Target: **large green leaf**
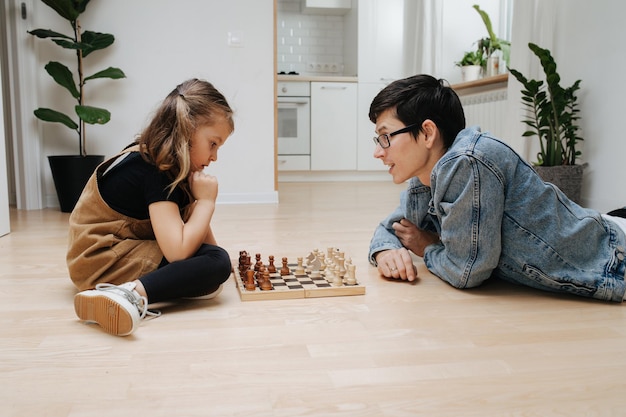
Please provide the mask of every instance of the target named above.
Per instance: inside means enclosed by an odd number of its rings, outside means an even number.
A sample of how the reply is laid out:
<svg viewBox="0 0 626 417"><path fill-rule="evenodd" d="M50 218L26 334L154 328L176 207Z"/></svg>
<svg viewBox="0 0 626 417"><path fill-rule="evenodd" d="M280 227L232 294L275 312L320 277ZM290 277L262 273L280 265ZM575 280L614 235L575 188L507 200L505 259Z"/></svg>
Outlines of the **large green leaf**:
<svg viewBox="0 0 626 417"><path fill-rule="evenodd" d="M81 42L75 42L73 38L66 37L62 38L54 38L51 40L58 45L66 49L82 50L83 57L88 56L91 52L105 48L111 45L114 41L114 36L110 34L87 31L81 35Z"/></svg>
<svg viewBox="0 0 626 417"><path fill-rule="evenodd" d="M75 106L75 110L80 119L87 123L92 124L105 124L110 121L110 117L111 115L109 111L105 109L88 106Z"/></svg>
<svg viewBox="0 0 626 417"><path fill-rule="evenodd" d="M64 34L48 29L36 29L28 32L30 34L38 37L43 39L52 37L53 38L63 38L72 40L73 38L70 37Z"/></svg>
<svg viewBox="0 0 626 417"><path fill-rule="evenodd" d="M80 48L84 57L88 56L91 52L102 49L106 48L112 44L115 39L113 35L109 34L90 31L85 31L81 36Z"/></svg>
<svg viewBox="0 0 626 417"><path fill-rule="evenodd" d="M44 121L50 122L61 123L69 128L74 130L78 129L78 124L73 121L70 117L65 114L51 109L45 108L39 108L34 111L35 116L40 119Z"/></svg>
<svg viewBox="0 0 626 417"><path fill-rule="evenodd" d="M64 87L71 93L73 97L78 99L81 96L75 84L72 72L64 65L60 63L55 61L50 61L45 67L46 70L58 84Z"/></svg>
<svg viewBox="0 0 626 417"><path fill-rule="evenodd" d="M118 68L110 67L106 69L98 72L90 76L84 78L84 81L100 78L120 79L126 77L123 71Z"/></svg>
<svg viewBox="0 0 626 417"><path fill-rule="evenodd" d="M43 3L47 5L58 13L59 15L73 24L78 18L80 14L84 12L90 0L42 0Z"/></svg>

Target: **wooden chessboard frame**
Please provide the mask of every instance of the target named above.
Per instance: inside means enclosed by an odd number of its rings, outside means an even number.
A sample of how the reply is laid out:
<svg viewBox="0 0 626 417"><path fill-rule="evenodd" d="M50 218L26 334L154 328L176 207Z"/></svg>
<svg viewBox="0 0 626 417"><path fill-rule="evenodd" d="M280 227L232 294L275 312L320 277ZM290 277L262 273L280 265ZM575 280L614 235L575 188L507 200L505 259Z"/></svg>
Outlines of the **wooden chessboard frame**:
<svg viewBox="0 0 626 417"><path fill-rule="evenodd" d="M282 286L276 286L271 290L260 290L257 285L254 291L246 290L244 280L240 275L238 267L238 258L233 261L233 279L242 301L267 300L294 299L330 297L343 296L364 295L366 292L366 287L357 280L357 284L351 285L334 286L325 279L324 282L331 285L327 287L308 286L303 288L282 288ZM269 275L274 279L281 281L285 278L289 279L298 277L294 274L297 264L288 264L291 274L281 277L279 271ZM310 277L310 272L306 271L304 276L298 276L305 279ZM280 270L280 265L276 265L277 269Z"/></svg>

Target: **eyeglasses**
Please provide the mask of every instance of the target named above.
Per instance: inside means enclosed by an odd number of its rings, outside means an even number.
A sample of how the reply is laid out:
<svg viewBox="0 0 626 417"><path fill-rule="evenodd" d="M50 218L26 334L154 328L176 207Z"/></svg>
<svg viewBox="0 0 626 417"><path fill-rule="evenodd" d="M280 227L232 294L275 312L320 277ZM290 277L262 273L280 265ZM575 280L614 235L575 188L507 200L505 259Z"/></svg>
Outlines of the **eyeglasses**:
<svg viewBox="0 0 626 417"><path fill-rule="evenodd" d="M390 139L392 137L399 134L408 132L414 129L418 124L412 124L391 133L387 134L382 134L378 136L373 138L374 143L381 146L381 148L385 149L391 146Z"/></svg>

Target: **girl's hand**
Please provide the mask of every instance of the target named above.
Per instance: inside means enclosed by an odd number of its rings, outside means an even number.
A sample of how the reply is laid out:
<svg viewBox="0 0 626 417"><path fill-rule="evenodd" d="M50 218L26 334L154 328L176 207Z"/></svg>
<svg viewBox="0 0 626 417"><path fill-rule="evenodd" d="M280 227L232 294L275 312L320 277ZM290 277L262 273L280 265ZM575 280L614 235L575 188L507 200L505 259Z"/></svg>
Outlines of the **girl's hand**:
<svg viewBox="0 0 626 417"><path fill-rule="evenodd" d="M217 178L201 171L195 171L190 174L189 179L190 189L193 196L196 200L209 200L215 203L218 193L218 183Z"/></svg>

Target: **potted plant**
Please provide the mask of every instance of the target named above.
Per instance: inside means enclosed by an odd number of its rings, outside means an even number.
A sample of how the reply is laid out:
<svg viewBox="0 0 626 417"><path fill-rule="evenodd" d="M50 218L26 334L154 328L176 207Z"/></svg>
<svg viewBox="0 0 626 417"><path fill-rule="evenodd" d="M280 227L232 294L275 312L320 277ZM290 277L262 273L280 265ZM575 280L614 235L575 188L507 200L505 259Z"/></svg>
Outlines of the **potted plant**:
<svg viewBox="0 0 626 417"><path fill-rule="evenodd" d="M473 5L473 8L478 12L482 19L488 34L488 37L483 38L478 41L479 49L482 49L484 56L486 57L484 66L486 67L485 74L487 77L499 74L500 58L496 52L500 50L505 64L508 68L510 56L510 42L497 37L493 29L491 20L488 14L477 5Z"/></svg>
<svg viewBox="0 0 626 417"><path fill-rule="evenodd" d="M462 80L463 82L472 81L480 78L482 69L484 65L484 59L483 54L481 49L477 49L479 50L465 52L461 60L455 63L455 65L461 67Z"/></svg>
<svg viewBox="0 0 626 417"><path fill-rule="evenodd" d="M557 70L557 65L549 50L540 47L533 43L528 43L529 48L538 57L543 68L546 80L542 81L527 78L515 69L509 69L512 75L523 85L522 94L522 102L526 108L528 114L523 121L529 129L522 135L528 137L537 136L540 144L540 149L535 167L544 180L555 184L570 198L576 202L580 202L580 192L582 184L582 176L585 165L576 164L576 160L582 154L577 147L579 141L584 140L579 135L579 129L578 122L580 118L576 93L579 89L581 80L577 80L569 87L563 87L559 84L561 80Z"/></svg>
<svg viewBox="0 0 626 417"><path fill-rule="evenodd" d="M43 39L50 38L53 43L63 48L74 52L76 56L75 69L79 81L75 83L74 74L65 64L54 61L47 63L45 69L55 82L67 90L76 103L74 109L78 120L59 111L47 108L38 108L33 112L38 119L48 122L61 123L77 133L78 141L78 155L49 156L48 159L62 212L70 212L76 203L89 177L94 170L105 158L101 155L88 155L86 148L86 139L85 124L106 124L110 119L110 112L106 109L89 106L84 102L85 86L88 81L103 78L116 79L125 78L125 74L118 68L109 67L86 77L83 72L83 60L94 51L106 48L114 42L114 36L110 34L82 30L79 20L80 15L84 12L90 0L42 0L42 2L51 8L69 23L73 33L69 36L49 29L35 29L27 33Z"/></svg>

